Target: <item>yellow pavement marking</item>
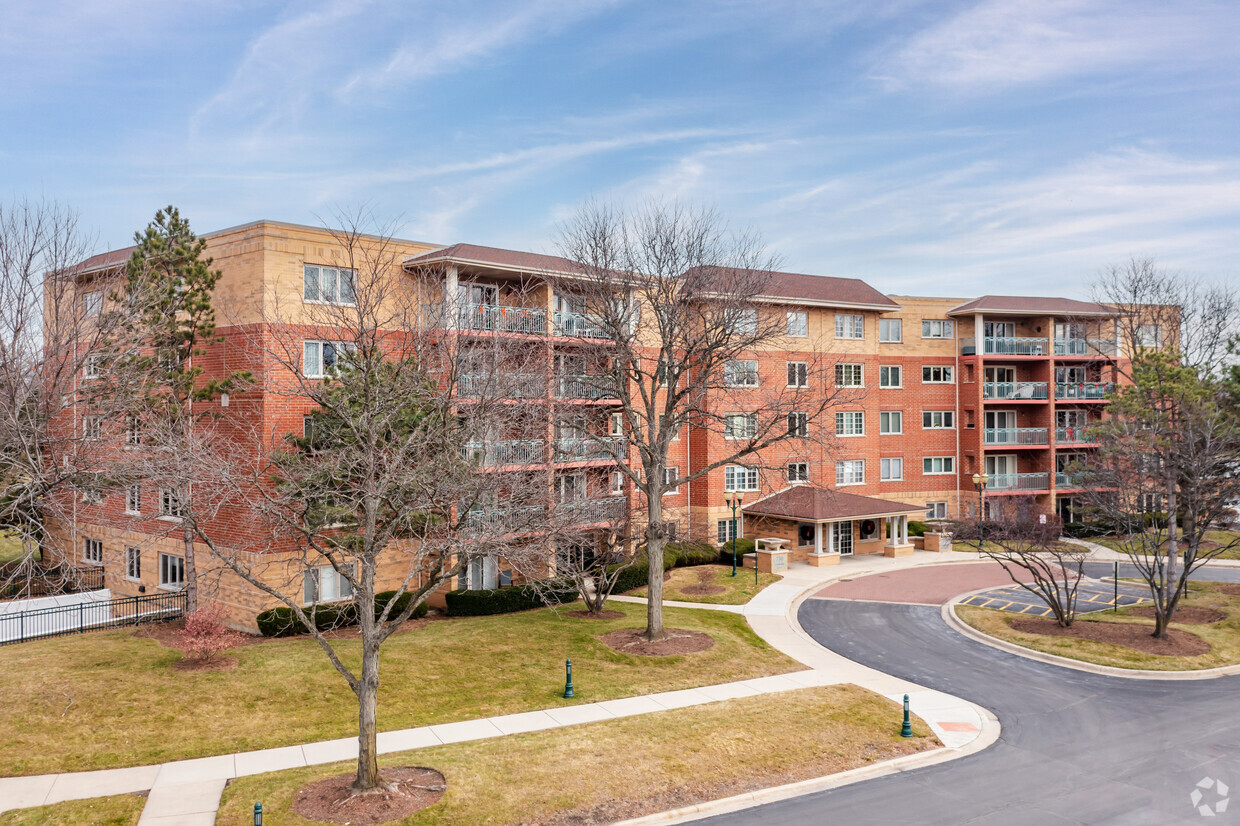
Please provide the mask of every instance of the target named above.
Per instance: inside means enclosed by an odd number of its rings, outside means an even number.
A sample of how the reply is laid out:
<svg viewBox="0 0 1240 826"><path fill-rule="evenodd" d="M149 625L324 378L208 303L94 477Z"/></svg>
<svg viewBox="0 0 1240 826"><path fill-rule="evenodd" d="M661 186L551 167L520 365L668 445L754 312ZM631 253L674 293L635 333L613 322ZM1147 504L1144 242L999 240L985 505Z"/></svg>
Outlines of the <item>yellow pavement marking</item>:
<svg viewBox="0 0 1240 826"><path fill-rule="evenodd" d="M1030 604L1031 605L1025 605L1021 610L1019 613L1023 613L1022 614L1031 609L1035 607L1034 606Z"/></svg>
<svg viewBox="0 0 1240 826"><path fill-rule="evenodd" d="M1046 608L1041 615L1042 616L1044 617L1050 615L1052 612L1050 608Z"/></svg>
<svg viewBox="0 0 1240 826"><path fill-rule="evenodd" d="M986 607L991 603L995 601L995 598L988 598L985 603L981 603L981 607ZM979 594L976 598L983 598Z"/></svg>

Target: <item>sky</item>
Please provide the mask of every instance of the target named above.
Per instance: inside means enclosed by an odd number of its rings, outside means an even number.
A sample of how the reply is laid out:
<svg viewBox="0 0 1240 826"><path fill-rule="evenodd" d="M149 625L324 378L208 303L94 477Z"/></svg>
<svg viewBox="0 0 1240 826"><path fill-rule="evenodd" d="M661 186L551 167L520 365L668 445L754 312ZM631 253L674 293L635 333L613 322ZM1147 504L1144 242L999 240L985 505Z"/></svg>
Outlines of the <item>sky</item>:
<svg viewBox="0 0 1240 826"><path fill-rule="evenodd" d="M5 0L0 33L0 203L23 197L52 199L78 210L101 250L125 247L161 206L175 204L200 233L264 218L318 225L363 206L403 238L442 244L465 242L553 253L562 223L589 198L626 208L657 200L712 206L735 228L759 233L787 271L862 278L886 294L1050 294L1083 298L1102 266L1148 256L1172 271L1240 285L1240 3L1230 0L987 0L964 2L901 0L729 0L333 1Z"/></svg>

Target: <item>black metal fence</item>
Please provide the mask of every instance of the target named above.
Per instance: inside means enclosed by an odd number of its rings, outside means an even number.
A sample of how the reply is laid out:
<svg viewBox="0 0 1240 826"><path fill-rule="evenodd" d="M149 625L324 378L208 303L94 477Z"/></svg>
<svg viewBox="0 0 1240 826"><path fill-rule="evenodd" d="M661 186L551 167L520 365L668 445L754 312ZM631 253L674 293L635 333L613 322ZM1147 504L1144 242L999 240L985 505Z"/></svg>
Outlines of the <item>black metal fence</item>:
<svg viewBox="0 0 1240 826"><path fill-rule="evenodd" d="M185 615L187 595L184 591L120 598L0 614L0 645L10 644L111 628L177 619Z"/></svg>
<svg viewBox="0 0 1240 826"><path fill-rule="evenodd" d="M67 566L36 566L31 568L16 566L6 570L0 567L0 600L23 599L100 590L104 588L104 568L100 566L77 567Z"/></svg>

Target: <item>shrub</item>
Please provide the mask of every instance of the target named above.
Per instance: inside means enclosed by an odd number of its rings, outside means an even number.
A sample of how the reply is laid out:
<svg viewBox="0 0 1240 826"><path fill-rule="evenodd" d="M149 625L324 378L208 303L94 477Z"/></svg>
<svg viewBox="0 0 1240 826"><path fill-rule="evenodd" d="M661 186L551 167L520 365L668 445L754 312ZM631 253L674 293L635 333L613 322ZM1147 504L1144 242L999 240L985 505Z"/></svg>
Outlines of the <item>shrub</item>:
<svg viewBox="0 0 1240 826"><path fill-rule="evenodd" d="M375 593L375 616L377 620L382 612L395 595L395 590ZM407 592L402 594L393 607L389 615L390 619L397 616L406 609L413 595ZM428 614L429 606L424 600L411 612L410 619L420 619Z"/></svg>
<svg viewBox="0 0 1240 826"><path fill-rule="evenodd" d="M288 606L280 606L260 613L256 618L256 624L264 637L284 637L293 636L303 633L307 630ZM333 605L318 605L313 617L317 630L324 631L357 624L357 603L350 602Z"/></svg>
<svg viewBox="0 0 1240 826"><path fill-rule="evenodd" d="M241 635L225 626L222 620L223 613L219 604L211 603L185 615L183 630L179 631L180 647L189 658L205 662L241 642Z"/></svg>
<svg viewBox="0 0 1240 826"><path fill-rule="evenodd" d="M1065 535L1074 538L1082 539L1100 537L1108 535L1111 531L1107 525L1091 522L1087 523L1081 522L1069 522L1064 524L1063 529Z"/></svg>
<svg viewBox="0 0 1240 826"><path fill-rule="evenodd" d="M919 521L911 520L908 523L908 532L909 536L918 537L924 537L928 527L925 523Z"/></svg>
<svg viewBox="0 0 1240 826"><path fill-rule="evenodd" d="M674 567L688 567L715 563L719 561L719 552L712 544L699 542L680 542L668 544L665 549L665 554L671 552L675 555Z"/></svg>
<svg viewBox="0 0 1240 826"><path fill-rule="evenodd" d="M576 591L571 585L555 584L545 584L538 588L529 585L488 590L454 590L446 594L447 612L449 616L485 616L520 612L544 606L549 601L570 602L576 598Z"/></svg>
<svg viewBox="0 0 1240 826"><path fill-rule="evenodd" d="M644 587L648 585L649 569L649 563L644 554L639 553L638 558L620 573L613 589L613 593L622 593ZM671 569L677 561L678 555L669 548L665 548L663 570L667 571ZM618 566L614 566L610 570L614 571Z"/></svg>
<svg viewBox="0 0 1240 826"><path fill-rule="evenodd" d="M743 556L750 553L754 553L756 549L756 543L754 539L741 537L735 540L736 553L738 557L738 565ZM730 540L723 544L718 552L718 557L719 561L730 565L732 562L733 546L733 542Z"/></svg>

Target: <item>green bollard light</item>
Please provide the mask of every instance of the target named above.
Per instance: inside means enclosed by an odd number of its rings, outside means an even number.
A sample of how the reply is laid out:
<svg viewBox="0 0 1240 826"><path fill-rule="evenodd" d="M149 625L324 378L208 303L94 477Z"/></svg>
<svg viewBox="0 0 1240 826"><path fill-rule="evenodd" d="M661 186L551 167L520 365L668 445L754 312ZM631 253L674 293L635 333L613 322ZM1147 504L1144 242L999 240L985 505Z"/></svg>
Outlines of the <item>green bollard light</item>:
<svg viewBox="0 0 1240 826"><path fill-rule="evenodd" d="M263 807L261 802L256 802L254 805L253 815L254 819L254 826L262 826L263 822Z"/></svg>
<svg viewBox="0 0 1240 826"><path fill-rule="evenodd" d="M903 700L903 722L900 734L901 737L908 738L913 736L910 718L909 699L909 695L905 694Z"/></svg>
<svg viewBox="0 0 1240 826"><path fill-rule="evenodd" d="M572 666L571 659L566 660L566 680L565 689L563 695L563 699L570 699L574 697L574 689L572 681Z"/></svg>

